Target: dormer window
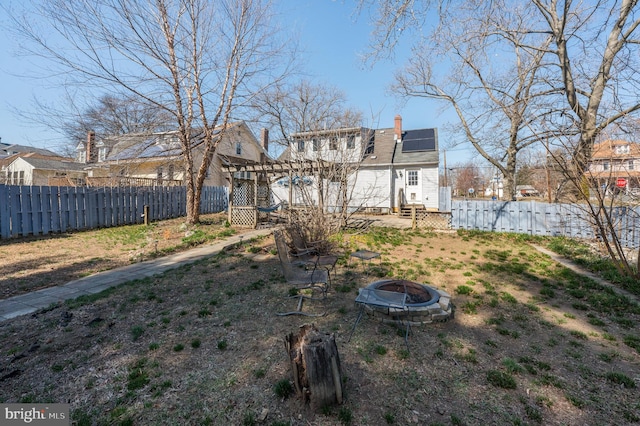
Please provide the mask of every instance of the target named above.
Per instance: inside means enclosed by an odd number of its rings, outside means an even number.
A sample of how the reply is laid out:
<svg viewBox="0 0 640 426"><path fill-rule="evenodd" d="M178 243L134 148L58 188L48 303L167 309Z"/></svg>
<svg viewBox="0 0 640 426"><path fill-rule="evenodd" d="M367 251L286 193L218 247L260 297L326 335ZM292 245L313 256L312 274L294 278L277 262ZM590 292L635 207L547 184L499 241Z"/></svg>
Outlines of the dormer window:
<svg viewBox="0 0 640 426"><path fill-rule="evenodd" d="M372 138L367 144L364 154L366 155L373 154L374 152L374 148L375 146L374 141Z"/></svg>
<svg viewBox="0 0 640 426"><path fill-rule="evenodd" d="M313 138L312 141L312 147L313 151L318 151L319 149L320 144L318 139L317 138Z"/></svg>
<svg viewBox="0 0 640 426"><path fill-rule="evenodd" d="M298 140L297 143L297 148L298 152L303 152L305 149L305 141L303 140Z"/></svg>
<svg viewBox="0 0 640 426"><path fill-rule="evenodd" d="M619 145L615 146L615 153L618 154L629 154L630 152L630 146L628 145Z"/></svg>
<svg viewBox="0 0 640 426"><path fill-rule="evenodd" d="M347 149L354 149L355 147L355 136L353 135L351 135L347 137Z"/></svg>
<svg viewBox="0 0 640 426"><path fill-rule="evenodd" d="M106 161L107 153L107 148L105 147L100 147L98 151L98 162L102 162Z"/></svg>
<svg viewBox="0 0 640 426"><path fill-rule="evenodd" d="M333 136L335 137L331 137L329 141L329 149L331 150L335 150L339 149L337 147L338 142L337 141L337 137Z"/></svg>

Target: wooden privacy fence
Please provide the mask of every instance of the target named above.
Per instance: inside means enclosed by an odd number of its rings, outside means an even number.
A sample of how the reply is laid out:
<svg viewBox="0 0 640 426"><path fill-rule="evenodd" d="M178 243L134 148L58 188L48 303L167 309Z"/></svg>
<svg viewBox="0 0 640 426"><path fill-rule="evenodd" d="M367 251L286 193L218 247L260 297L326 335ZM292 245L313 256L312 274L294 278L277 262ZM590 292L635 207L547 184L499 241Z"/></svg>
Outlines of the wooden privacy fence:
<svg viewBox="0 0 640 426"><path fill-rule="evenodd" d="M32 186L14 186L0 185L0 238L45 234L135 224L144 222L145 205L149 207L147 221L154 221L186 216L186 187L130 187L108 188ZM226 210L228 203L227 187L204 187L203 191L200 212L205 214L220 212Z"/></svg>
<svg viewBox="0 0 640 426"><path fill-rule="evenodd" d="M502 202L498 201L454 200L451 206L451 228L456 229L479 230L501 232L523 233L531 235L552 236L561 236L590 239L597 238L596 230L593 224L593 220L586 210L586 206L575 204L551 204L533 201ZM606 211L611 217L622 245L628 248L638 248L640 244L640 208L620 207L611 207Z"/></svg>

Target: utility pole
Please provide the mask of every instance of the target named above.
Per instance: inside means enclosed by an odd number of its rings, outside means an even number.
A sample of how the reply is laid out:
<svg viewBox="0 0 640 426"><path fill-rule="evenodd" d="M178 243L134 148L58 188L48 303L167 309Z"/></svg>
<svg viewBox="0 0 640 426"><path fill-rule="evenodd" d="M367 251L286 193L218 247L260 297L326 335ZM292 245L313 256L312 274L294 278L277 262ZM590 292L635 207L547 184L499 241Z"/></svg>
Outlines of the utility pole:
<svg viewBox="0 0 640 426"><path fill-rule="evenodd" d="M447 169L446 154L446 150L443 150L443 154L444 170L444 187L446 187L448 186L447 175Z"/></svg>

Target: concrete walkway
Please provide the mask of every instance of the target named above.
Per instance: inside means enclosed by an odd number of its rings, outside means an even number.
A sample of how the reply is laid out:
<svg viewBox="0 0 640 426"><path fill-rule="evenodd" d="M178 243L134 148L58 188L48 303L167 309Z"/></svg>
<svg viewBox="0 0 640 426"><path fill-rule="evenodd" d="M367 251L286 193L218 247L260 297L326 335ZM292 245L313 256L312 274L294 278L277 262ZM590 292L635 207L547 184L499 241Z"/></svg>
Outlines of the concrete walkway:
<svg viewBox="0 0 640 426"><path fill-rule="evenodd" d="M226 248L255 237L271 234L272 229L258 229L238 235L234 235L224 240L171 255L151 260L141 262L87 276L63 285L52 287L13 297L6 299L0 300L0 322L19 316L29 314L58 302L79 297L98 293L110 288L132 280L148 277L215 255Z"/></svg>

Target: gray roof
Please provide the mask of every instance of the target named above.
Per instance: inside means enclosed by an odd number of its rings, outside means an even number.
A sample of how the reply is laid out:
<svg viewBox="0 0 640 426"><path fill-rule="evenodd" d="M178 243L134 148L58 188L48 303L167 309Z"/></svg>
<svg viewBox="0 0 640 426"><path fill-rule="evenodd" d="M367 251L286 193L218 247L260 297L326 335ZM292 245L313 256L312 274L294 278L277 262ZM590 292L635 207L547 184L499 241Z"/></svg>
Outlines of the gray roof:
<svg viewBox="0 0 640 426"><path fill-rule="evenodd" d="M381 129L375 130L373 141L373 153L365 155L361 165L367 165L371 166L376 165L388 165L392 163L395 147L396 149L396 144L394 140L394 128L389 128L385 129Z"/></svg>
<svg viewBox="0 0 640 426"><path fill-rule="evenodd" d="M17 153L29 153L31 152L49 156L58 156L60 155L52 151L42 148L38 148L34 147L15 144L10 144L0 143L0 155L6 156L11 155Z"/></svg>
<svg viewBox="0 0 640 426"><path fill-rule="evenodd" d="M19 157L24 161L31 165L36 169L43 170L51 170L74 171L83 171L86 165L84 164L78 163L71 161L64 161L49 159L38 158L24 157Z"/></svg>
<svg viewBox="0 0 640 426"><path fill-rule="evenodd" d="M180 143L162 134L155 134L153 135L128 135L119 137L119 142L114 145L106 160L108 161L125 160L141 158L150 159L148 158L169 157L176 156L182 154Z"/></svg>

